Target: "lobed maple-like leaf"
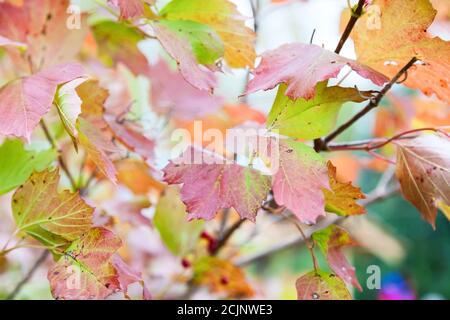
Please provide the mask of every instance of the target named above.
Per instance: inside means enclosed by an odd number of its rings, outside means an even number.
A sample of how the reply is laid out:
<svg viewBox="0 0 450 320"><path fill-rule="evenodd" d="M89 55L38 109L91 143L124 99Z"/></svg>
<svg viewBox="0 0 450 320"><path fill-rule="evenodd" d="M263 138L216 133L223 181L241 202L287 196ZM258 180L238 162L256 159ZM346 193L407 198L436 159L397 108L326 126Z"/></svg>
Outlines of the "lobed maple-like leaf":
<svg viewBox="0 0 450 320"><path fill-rule="evenodd" d="M173 20L189 20L208 25L215 30L222 40L224 45L224 57L227 63L232 67L240 68L245 67L253 67L256 56L254 48L255 34L252 30L245 25L246 18L239 13L235 4L227 0L174 0L169 3L161 10L160 15L166 19Z"/></svg>
<svg viewBox="0 0 450 320"><path fill-rule="evenodd" d="M290 210L304 223L315 223L319 216L325 216L325 199L322 191L324 188L329 189L329 184L325 160L310 147L300 142L289 140L280 140L279 153L279 164L277 172L273 176L272 188L275 200L278 204L284 206Z"/></svg>
<svg viewBox="0 0 450 320"><path fill-rule="evenodd" d="M50 247L60 245L61 240L71 241L75 240L90 229L92 225L92 216L94 209L86 204L81 198L78 193L73 193L67 190L58 193L59 175L58 169L51 171L48 169L42 172L32 174L30 178L14 193L12 200L13 217L19 230L27 233ZM57 244L54 242L55 238L60 238Z"/></svg>
<svg viewBox="0 0 450 320"><path fill-rule="evenodd" d="M179 72L172 71L167 64L163 60L159 60L156 64L152 66L150 71L152 107L162 113L168 113L173 117L180 120L193 120L202 117L206 115L215 113L223 104L223 99L196 88L188 83Z"/></svg>
<svg viewBox="0 0 450 320"><path fill-rule="evenodd" d="M186 207L181 200L178 188L170 186L164 191L164 195L160 199L156 207L153 222L167 248L174 254L180 256L184 256L190 252L195 246L203 229L204 225L203 221L199 221L195 220L191 221L186 221Z"/></svg>
<svg viewBox="0 0 450 320"><path fill-rule="evenodd" d="M322 189L325 197L326 211L335 213L342 216L356 215L363 214L366 212L365 208L357 203L357 200L361 199L365 199L365 195L361 191L361 189L352 185L351 182L344 183L337 180L336 173L336 167L334 167L331 161L328 161L328 170L330 189Z"/></svg>
<svg viewBox="0 0 450 320"><path fill-rule="evenodd" d="M43 116L49 111L57 89L57 86L66 83L84 75L83 66L76 64L65 64L67 65L56 66L33 75L15 80L7 84L0 89L0 134L8 136L14 136L30 140L31 134Z"/></svg>
<svg viewBox="0 0 450 320"><path fill-rule="evenodd" d="M302 139L314 139L325 136L335 127L336 120L343 103L351 101L356 102L361 102L367 99L363 96L370 96L370 92L359 93L355 88L345 88L336 86L328 87L326 82L319 82L316 87L315 97L309 100L301 98L296 100L292 100L285 95L287 87L284 83L278 88L278 92L268 117L267 126L269 130L277 130L279 134Z"/></svg>
<svg viewBox="0 0 450 320"><path fill-rule="evenodd" d="M316 45L299 43L292 43L283 45L277 49L269 51L263 54L261 62L258 67L254 70L254 77L249 83L245 94L249 94L261 90L269 90L281 83L287 83L287 88L285 94L293 100L301 98L308 100L314 98L316 85L322 81L337 77L342 68L347 65L363 77L368 79L377 85L382 85L390 79L376 71L353 60L345 58L341 56Z"/></svg>
<svg viewBox="0 0 450 320"><path fill-rule="evenodd" d="M52 294L55 299L74 300L82 300L103 299L115 292L120 291L121 286L116 271L111 261L113 256L121 246L122 242L119 237L109 230L102 228L92 228L83 236L71 244L65 251L60 259L48 272L48 277L50 284Z"/></svg>
<svg viewBox="0 0 450 320"><path fill-rule="evenodd" d="M439 202L450 206L450 141L448 137L443 137L436 135L423 135L414 139L397 143L397 160L396 175L400 183L403 196L415 206L419 211L424 219L428 222L435 228L435 222L437 214L437 209Z"/></svg>
<svg viewBox="0 0 450 320"><path fill-rule="evenodd" d="M313 271L301 277L296 281L297 297L298 300L350 300L352 299L351 295L345 285L345 283L336 275L317 270L319 271Z"/></svg>
<svg viewBox="0 0 450 320"><path fill-rule="evenodd" d="M220 209L234 207L242 219L249 219L254 221L258 210L265 199L270 189L270 179L254 169L248 167L244 167L206 151L200 151L190 146L181 157L172 161L163 169L164 175L164 181L170 184L183 184L181 191L181 199L187 205L188 219L201 218L210 221Z"/></svg>
<svg viewBox="0 0 450 320"><path fill-rule="evenodd" d="M325 256L331 269L332 269L335 274L347 283L352 285L361 291L363 290L356 276L355 268L349 264L343 252L342 251L343 247L356 245L356 243L344 229L335 225L332 225L327 228L316 232L312 235L312 239L316 242Z"/></svg>
<svg viewBox="0 0 450 320"><path fill-rule="evenodd" d="M0 195L4 194L23 184L30 176L35 171L41 171L45 169L56 159L57 155L56 151L53 149L37 152L36 151L26 150L23 144L20 140L14 139L16 140L5 140L0 147Z"/></svg>
<svg viewBox="0 0 450 320"><path fill-rule="evenodd" d="M351 36L354 41L358 61L392 78L412 57L416 57L424 63L416 65L408 70L408 76L404 84L410 87L419 89L427 95L435 94L443 101L450 103L450 43L438 37L432 37L428 34L427 30L434 20L436 12L429 0L413 0L409 1L399 0L374 0L371 5L378 8L379 14L363 15L357 22Z"/></svg>
<svg viewBox="0 0 450 320"><path fill-rule="evenodd" d="M155 21L152 26L157 37L161 44L169 54L176 61L180 71L184 78L193 86L201 90L212 92L217 84L216 78L213 72L205 67L201 66L198 62L191 45L188 39L179 37L176 31L162 23Z"/></svg>
<svg viewBox="0 0 450 320"><path fill-rule="evenodd" d="M0 3L0 35L14 41L26 44L26 55L16 50L8 50L8 53L12 56L17 68L32 72L51 67L60 64L70 62L80 50L83 42L88 32L88 25L85 14L79 14L73 22L68 10L70 4L70 0L26 0L22 6L17 6L7 3Z"/></svg>

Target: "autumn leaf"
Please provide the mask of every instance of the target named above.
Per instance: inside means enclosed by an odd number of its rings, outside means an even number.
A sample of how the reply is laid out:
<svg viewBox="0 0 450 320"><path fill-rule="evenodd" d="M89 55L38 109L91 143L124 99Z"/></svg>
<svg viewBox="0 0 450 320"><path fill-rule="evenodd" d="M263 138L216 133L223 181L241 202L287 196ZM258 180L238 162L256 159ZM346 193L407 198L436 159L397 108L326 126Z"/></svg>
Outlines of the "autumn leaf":
<svg viewBox="0 0 450 320"><path fill-rule="evenodd" d="M150 168L143 162L139 160L135 159L123 159L115 163L115 167L117 168L117 176L118 182L126 186L131 190L137 195L146 195L153 191L154 192L159 195L164 189L165 185L154 178L150 173Z"/></svg>
<svg viewBox="0 0 450 320"><path fill-rule="evenodd" d="M359 92L355 89L351 88L345 88L336 86L328 87L326 82L321 82L317 84L315 97L309 100L301 98L296 100L292 100L285 95L287 87L285 84L280 85L279 89L268 118L267 124L268 130L276 130L280 134L294 138L309 139L314 139L327 135L335 126L336 120L343 103L351 101L356 102L361 102L367 99L366 97L370 96L371 92Z"/></svg>
<svg viewBox="0 0 450 320"><path fill-rule="evenodd" d="M75 240L91 228L92 224L91 220L94 209L87 205L78 193L73 193L67 190L58 193L59 175L58 169L52 171L46 170L40 173L34 173L15 193L12 199L13 216L17 226L18 230L25 232L40 241L45 245L51 247L60 245L62 239L69 241ZM56 243L54 242L55 238L62 238Z"/></svg>
<svg viewBox="0 0 450 320"><path fill-rule="evenodd" d="M98 56L105 65L111 67L120 63L124 65L136 75L140 74L145 75L148 71L149 67L147 59L138 47L138 43L144 40L144 35L136 29L121 22L107 21L101 21L92 26L92 31L98 46Z"/></svg>
<svg viewBox="0 0 450 320"><path fill-rule="evenodd" d="M104 116L105 111L104 104L108 96L108 91L99 86L98 81L90 80L82 84L75 89L82 102L81 107L81 114L77 121L76 126L78 133L78 141L85 150L89 157L96 165L100 172L114 183L117 181L116 174L116 170L110 156L118 153L119 149L112 143L113 134L109 125Z"/></svg>
<svg viewBox="0 0 450 320"><path fill-rule="evenodd" d="M327 162L330 187L330 190L326 189L322 189L325 197L326 208L325 206L326 211L335 213L342 216L356 215L363 214L366 212L365 208L356 202L359 199L365 199L365 195L361 191L361 189L352 185L351 182L344 183L339 181L336 176L336 166L335 168L330 160Z"/></svg>
<svg viewBox="0 0 450 320"><path fill-rule="evenodd" d="M290 140L280 140L279 163L278 169L273 178L272 187L275 200L279 205L284 206L295 214L302 222L309 223L315 223L319 216L325 216L325 203L324 196L322 192L323 187L329 189L329 185L326 165L325 160L310 147L302 143Z"/></svg>
<svg viewBox="0 0 450 320"><path fill-rule="evenodd" d="M249 83L245 94L249 94L261 90L267 90L272 89L280 83L286 83L287 87L285 95L294 100L301 98L308 100L314 98L316 94L315 90L317 83L326 80L337 77L342 68L347 65L361 76L370 80L377 85L382 85L389 80L389 79L369 67L363 65L353 60L345 58L323 48L312 44L293 43L291 44L286 44L274 50L269 51L263 54L261 64L253 71L254 77Z"/></svg>
<svg viewBox="0 0 450 320"><path fill-rule="evenodd" d="M26 150L23 144L20 140L5 140L0 147L0 195L4 194L23 184L30 176L35 171L43 171L55 160L57 155L54 149L47 150L38 152L39 151Z"/></svg>
<svg viewBox="0 0 450 320"><path fill-rule="evenodd" d="M216 78L213 72L207 68L199 64L188 39L179 37L177 32L163 23L155 21L152 24L156 36L164 48L177 63L179 69L185 80L198 89L207 91L212 93L217 84Z"/></svg>
<svg viewBox="0 0 450 320"><path fill-rule="evenodd" d="M397 160L396 175L400 183L403 196L415 206L419 211L424 219L428 222L435 228L435 222L437 214L437 207L439 202L450 206L450 171L449 167L450 155L450 140L446 137L435 135L423 135L414 139L400 142L397 143Z"/></svg>
<svg viewBox="0 0 450 320"><path fill-rule="evenodd" d="M111 260L113 256L122 244L121 240L112 232L103 228L92 228L84 235L79 239L73 242L66 250L58 262L49 270L48 275L52 294L55 299L74 300L82 300L103 299L115 292L120 290L120 283L115 269Z"/></svg>
<svg viewBox="0 0 450 320"><path fill-rule="evenodd" d="M0 112L2 116L0 123L0 134L8 136L13 136L30 140L33 131L43 116L49 111L56 92L57 86L83 76L84 72L83 67L77 64L68 64L60 66L54 67L30 76L18 79L10 82L0 89Z"/></svg>
<svg viewBox="0 0 450 320"><path fill-rule="evenodd" d="M404 84L410 87L419 89L427 95L435 94L443 101L450 103L450 90L449 86L450 72L450 43L438 37L432 37L428 34L427 30L432 23L437 12L428 0L413 0L409 1L397 0L386 1L374 0L371 6L379 8L380 14L372 17L366 14L359 19L351 35L354 40L358 61L392 78L412 57L416 57L424 63L408 69L408 76Z"/></svg>
<svg viewBox="0 0 450 320"><path fill-rule="evenodd" d="M239 299L252 297L255 294L253 290L246 280L244 272L239 268L227 261L214 257L204 256L194 263L194 282L200 285L205 285L213 292L226 294L227 297L233 299Z"/></svg>
<svg viewBox="0 0 450 320"><path fill-rule="evenodd" d="M179 72L171 70L167 64L163 60L159 60L154 66L153 64L150 71L151 85L151 98L152 106L158 113L165 114L169 114L176 119L183 120L193 120L209 114L213 114L223 105L223 99L215 95L211 95L207 92L197 89L187 82ZM173 92L177 92L176 96Z"/></svg>
<svg viewBox="0 0 450 320"><path fill-rule="evenodd" d="M350 265L345 257L344 253L342 251L343 247L356 245L356 243L344 229L335 225L332 225L327 228L316 232L312 235L312 239L317 243L327 260L330 267L336 275L347 283L352 285L362 292L362 288L356 276L355 268Z"/></svg>
<svg viewBox="0 0 450 320"><path fill-rule="evenodd" d="M14 41L26 44L27 49L25 55L19 51L7 50L15 62L15 67L28 71L31 65L32 71L36 71L72 61L80 49L88 31L88 25L85 14L78 15L79 23L76 28L68 28L68 23L71 21L66 9L71 5L69 0L54 1L52 0L28 0L23 3L23 6L16 6L6 3L0 3L0 35Z"/></svg>
<svg viewBox="0 0 450 320"><path fill-rule="evenodd" d="M76 149L78 149L78 145L77 140L78 133L76 127L76 123L81 111L82 100L79 97L76 92L76 88L81 84L87 80L84 78L78 78L59 87L55 96L53 103L56 107L62 123L66 131L69 135Z"/></svg>
<svg viewBox="0 0 450 320"><path fill-rule="evenodd" d="M172 161L163 169L164 175L164 181L170 184L183 184L181 191L181 199L187 205L188 219L200 218L211 221L219 210L234 207L242 219L249 219L254 221L258 210L267 196L270 189L270 178L249 167L244 167L206 151L199 151L190 146L181 157Z"/></svg>
<svg viewBox="0 0 450 320"><path fill-rule="evenodd" d="M186 221L186 207L181 200L179 191L177 187L168 187L159 201L155 211L153 222L167 248L175 255L183 256L189 253L195 246L203 229L204 225L203 221Z"/></svg>
<svg viewBox="0 0 450 320"><path fill-rule="evenodd" d="M111 262L113 266L117 273L117 278L120 285L121 290L127 298L132 299L129 295L129 286L135 283L139 283L142 288L142 293L141 298L144 300L151 300L151 295L142 277L141 273L135 270L125 263L119 255L115 254L112 258Z"/></svg>
<svg viewBox="0 0 450 320"><path fill-rule="evenodd" d="M245 18L238 11L235 4L227 0L173 0L161 10L160 15L165 18L171 20L189 20L208 25L221 37L224 45L224 57L227 63L232 67L239 68L248 67L252 68L256 57L256 54L254 49L255 33L245 25Z"/></svg>
<svg viewBox="0 0 450 320"><path fill-rule="evenodd" d="M224 47L220 38L213 29L206 25L191 21L183 20L161 20L158 22L170 29L178 34L180 38L183 38L188 40L191 46L192 51L195 55L198 63L205 65L213 65L224 55Z"/></svg>
<svg viewBox="0 0 450 320"><path fill-rule="evenodd" d="M343 281L335 275L321 271L313 271L299 278L296 283L297 295L297 300L353 300Z"/></svg>

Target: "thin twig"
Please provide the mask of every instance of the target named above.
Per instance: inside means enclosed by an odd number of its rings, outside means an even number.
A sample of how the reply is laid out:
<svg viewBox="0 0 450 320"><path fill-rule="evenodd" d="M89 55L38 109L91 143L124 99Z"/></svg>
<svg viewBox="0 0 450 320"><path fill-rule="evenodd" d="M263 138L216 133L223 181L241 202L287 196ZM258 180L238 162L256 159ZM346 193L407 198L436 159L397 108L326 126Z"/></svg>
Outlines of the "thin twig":
<svg viewBox="0 0 450 320"><path fill-rule="evenodd" d="M58 153L58 161L62 169L65 173L68 178L73 189L73 190L77 190L77 185L75 180L69 170L62 156L60 151L51 135L47 126L44 120L43 119L40 121L40 125L46 137L53 149L55 149Z"/></svg>
<svg viewBox="0 0 450 320"><path fill-rule="evenodd" d="M213 256L217 255L220 250L225 246L234 233L246 220L244 219L240 219L240 220L233 224L224 234L218 241L214 249L211 253L212 257Z"/></svg>
<svg viewBox="0 0 450 320"><path fill-rule="evenodd" d="M358 4L355 10L352 10L350 19L343 33L335 50L335 53L339 54L344 45L346 41L350 35L357 21L361 16L363 12L363 8L365 1L366 0L359 0Z"/></svg>
<svg viewBox="0 0 450 320"><path fill-rule="evenodd" d="M303 236L300 236L282 241L260 252L250 255L238 258L234 264L240 267L244 267L269 257L274 254L290 248L296 247L305 242ZM313 233L324 229L334 224L340 224L344 220L352 217L333 216L329 216L304 231L304 235L308 240L312 235ZM393 195L398 193L399 190L397 186L392 188L389 188L381 195L377 189L376 194L369 194L365 200L361 201L361 205L367 206L376 202L381 201Z"/></svg>
<svg viewBox="0 0 450 320"><path fill-rule="evenodd" d="M38 259L22 280L18 283L14 289L6 298L6 300L11 300L15 299L15 298L22 288L32 277L41 264L45 262L50 253L50 251L46 250L42 252L42 253Z"/></svg>
<svg viewBox="0 0 450 320"><path fill-rule="evenodd" d="M323 140L320 147L323 151L327 150L327 145L338 136L341 134L369 112L378 106L382 99L386 94L398 80L409 68L413 66L417 59L416 57L413 57L392 79L389 83L385 85L381 91L373 98L369 102L366 107L359 112L349 120L334 131Z"/></svg>

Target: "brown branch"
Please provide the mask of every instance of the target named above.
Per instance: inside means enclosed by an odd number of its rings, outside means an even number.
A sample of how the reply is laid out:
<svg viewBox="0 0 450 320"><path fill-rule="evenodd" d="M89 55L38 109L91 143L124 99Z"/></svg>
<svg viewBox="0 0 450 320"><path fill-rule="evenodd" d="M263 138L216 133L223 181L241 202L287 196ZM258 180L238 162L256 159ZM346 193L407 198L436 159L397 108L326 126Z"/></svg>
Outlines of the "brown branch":
<svg viewBox="0 0 450 320"><path fill-rule="evenodd" d="M18 283L14 289L6 298L6 300L11 300L15 299L15 298L22 288L32 277L41 264L45 262L50 253L50 251L46 250L42 252L42 253L38 259L22 280Z"/></svg>
<svg viewBox="0 0 450 320"><path fill-rule="evenodd" d="M220 250L225 246L234 233L246 220L244 219L240 219L240 220L233 224L223 235L218 241L214 249L211 253L212 257L213 256L217 255Z"/></svg>
<svg viewBox="0 0 450 320"><path fill-rule="evenodd" d="M366 0L359 0L356 9L351 9L351 16L335 50L335 54L339 54L344 45L351 33L357 21L361 16L363 12L363 7ZM319 138L314 140L314 148L317 153L326 149L326 145L322 139Z"/></svg>
<svg viewBox="0 0 450 320"><path fill-rule="evenodd" d="M366 106L366 107L359 112L349 120L338 128L324 139L322 141L319 149L323 151L327 150L327 145L338 136L341 134L369 112L378 106L382 99L386 94L399 79L402 75L406 73L409 68L413 66L416 61L418 61L416 57L413 57L392 79L389 83L385 85L381 91L374 97L370 101Z"/></svg>
<svg viewBox="0 0 450 320"><path fill-rule="evenodd" d="M58 153L58 161L62 169L65 173L68 178L73 189L73 190L77 190L77 185L64 160L61 154L61 152L57 146L56 143L52 137L46 124L44 120L42 119L40 123L42 129L46 137L53 149L55 149Z"/></svg>
<svg viewBox="0 0 450 320"><path fill-rule="evenodd" d="M361 16L363 12L363 8L365 1L366 0L359 0L357 7L353 10L352 8L351 16L343 33L337 46L335 50L335 53L339 54L344 45L346 41L350 35L357 21Z"/></svg>

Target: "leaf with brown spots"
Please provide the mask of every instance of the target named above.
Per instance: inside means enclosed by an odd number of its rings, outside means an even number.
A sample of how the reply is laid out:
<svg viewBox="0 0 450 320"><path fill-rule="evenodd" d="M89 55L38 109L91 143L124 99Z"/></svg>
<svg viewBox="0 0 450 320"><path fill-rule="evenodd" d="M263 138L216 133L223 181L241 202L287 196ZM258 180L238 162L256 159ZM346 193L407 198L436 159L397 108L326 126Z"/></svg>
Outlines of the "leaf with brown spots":
<svg viewBox="0 0 450 320"><path fill-rule="evenodd" d="M447 136L433 135L423 135L411 140L399 142L397 145L397 162L396 175L400 183L403 196L415 206L419 211L424 219L428 222L435 228L435 223L438 205L441 202L446 205L450 205L450 140Z"/></svg>
<svg viewBox="0 0 450 320"><path fill-rule="evenodd" d="M349 292L344 283L340 278L333 274L330 274L319 270L317 271L313 271L301 277L296 281L297 297L298 300L352 300L351 294Z"/></svg>

